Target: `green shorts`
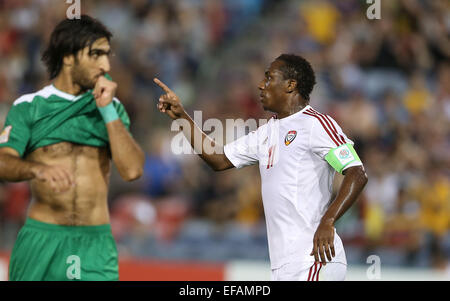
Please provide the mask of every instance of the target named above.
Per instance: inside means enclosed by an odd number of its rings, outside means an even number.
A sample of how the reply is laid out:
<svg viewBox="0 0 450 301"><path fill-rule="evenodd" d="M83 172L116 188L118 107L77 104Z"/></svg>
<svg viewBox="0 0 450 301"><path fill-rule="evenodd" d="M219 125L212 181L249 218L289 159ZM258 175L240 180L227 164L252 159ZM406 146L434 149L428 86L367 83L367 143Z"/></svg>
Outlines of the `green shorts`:
<svg viewBox="0 0 450 301"><path fill-rule="evenodd" d="M14 281L62 281L69 280L100 281L119 280L118 267L118 255L116 246L109 224L90 226L68 226L44 223L28 218L19 233L11 254L9 270L9 280Z"/></svg>

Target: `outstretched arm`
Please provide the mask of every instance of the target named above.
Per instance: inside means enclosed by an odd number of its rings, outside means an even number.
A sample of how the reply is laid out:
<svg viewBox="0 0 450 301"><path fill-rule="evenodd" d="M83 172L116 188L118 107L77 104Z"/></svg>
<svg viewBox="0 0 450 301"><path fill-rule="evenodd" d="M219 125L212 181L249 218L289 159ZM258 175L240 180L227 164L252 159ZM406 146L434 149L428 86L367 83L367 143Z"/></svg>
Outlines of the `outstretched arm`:
<svg viewBox="0 0 450 301"><path fill-rule="evenodd" d="M335 223L355 202L368 180L366 173L362 165L351 167L343 171L344 177L336 198L332 203L322 218L314 237L313 242L313 249L310 255L314 255L316 262L322 262L325 266L327 258L330 262L335 255L334 242L334 227Z"/></svg>
<svg viewBox="0 0 450 301"><path fill-rule="evenodd" d="M190 143L193 148L206 163L213 169L217 171L228 169L234 167L234 166L227 158L223 151L221 153L211 152L205 151L204 146L206 142L213 146L216 150L218 146L223 150L223 146L219 146L195 124L191 117L186 113L177 95L163 83L158 79L154 78L154 82L164 90L166 94L162 95L157 106L160 111L167 114L172 120L184 120L184 125L180 125L184 135ZM194 137L201 137L200 141L196 143Z"/></svg>

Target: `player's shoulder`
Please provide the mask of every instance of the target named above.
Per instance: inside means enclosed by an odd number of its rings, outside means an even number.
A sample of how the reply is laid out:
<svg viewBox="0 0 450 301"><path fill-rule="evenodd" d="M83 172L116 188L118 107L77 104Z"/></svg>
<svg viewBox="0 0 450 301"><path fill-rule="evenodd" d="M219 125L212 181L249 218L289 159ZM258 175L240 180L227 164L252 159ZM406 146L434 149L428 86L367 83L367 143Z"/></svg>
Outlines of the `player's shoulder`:
<svg viewBox="0 0 450 301"><path fill-rule="evenodd" d="M334 118L333 118L329 115L322 113L319 111L310 106L308 106L302 113L303 120L309 122L311 126L314 126L319 125L322 127L333 128L338 126L338 125Z"/></svg>
<svg viewBox="0 0 450 301"><path fill-rule="evenodd" d="M296 122L300 123L306 128L312 128L315 124L319 122L317 116L320 113L309 105L306 108L301 111L297 118Z"/></svg>
<svg viewBox="0 0 450 301"><path fill-rule="evenodd" d="M302 111L301 117L306 118L306 119L312 121L316 121L318 116L321 117L325 116L327 114L324 114L318 110L309 105Z"/></svg>
<svg viewBox="0 0 450 301"><path fill-rule="evenodd" d="M116 97L113 97L113 102L117 104L122 104L120 100Z"/></svg>
<svg viewBox="0 0 450 301"><path fill-rule="evenodd" d="M120 115L122 111L126 113L126 109L124 105L117 97L113 97L113 99L112 103L115 108L118 112Z"/></svg>
<svg viewBox="0 0 450 301"><path fill-rule="evenodd" d="M46 98L50 97L53 93L53 90L51 85L49 85L35 92L22 95L13 102L13 106L16 106L20 104L27 103L31 104L37 97L41 97Z"/></svg>

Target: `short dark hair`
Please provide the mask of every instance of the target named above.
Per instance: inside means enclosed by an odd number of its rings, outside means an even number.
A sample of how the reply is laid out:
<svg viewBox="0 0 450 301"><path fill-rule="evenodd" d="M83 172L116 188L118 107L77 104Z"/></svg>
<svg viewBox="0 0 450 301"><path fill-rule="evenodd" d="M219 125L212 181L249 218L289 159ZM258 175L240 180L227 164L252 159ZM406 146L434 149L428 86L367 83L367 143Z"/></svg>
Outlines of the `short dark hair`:
<svg viewBox="0 0 450 301"><path fill-rule="evenodd" d="M307 60L300 56L292 54L282 54L275 60L282 60L285 64L279 69L283 74L284 79L291 79L296 80L297 84L297 89L299 93L303 99L309 102L310 95L316 82L314 72L310 64Z"/></svg>
<svg viewBox="0 0 450 301"><path fill-rule="evenodd" d="M62 21L56 26L51 35L49 44L42 56L42 60L45 64L49 73L50 79L54 79L58 75L62 68L63 64L63 59L66 55L75 54L80 50L86 47L91 47L95 41L101 38L106 38L110 41L112 34L101 22L87 15L81 15L79 19L66 19Z"/></svg>

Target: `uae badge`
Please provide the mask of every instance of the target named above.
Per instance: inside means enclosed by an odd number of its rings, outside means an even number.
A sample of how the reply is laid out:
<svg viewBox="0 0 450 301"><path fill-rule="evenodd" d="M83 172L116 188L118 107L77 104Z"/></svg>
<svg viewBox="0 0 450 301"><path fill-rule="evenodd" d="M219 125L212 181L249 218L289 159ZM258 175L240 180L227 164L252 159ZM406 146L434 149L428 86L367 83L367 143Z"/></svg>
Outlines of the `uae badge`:
<svg viewBox="0 0 450 301"><path fill-rule="evenodd" d="M296 138L297 132L294 130L290 131L289 131L285 137L285 145L287 146Z"/></svg>

